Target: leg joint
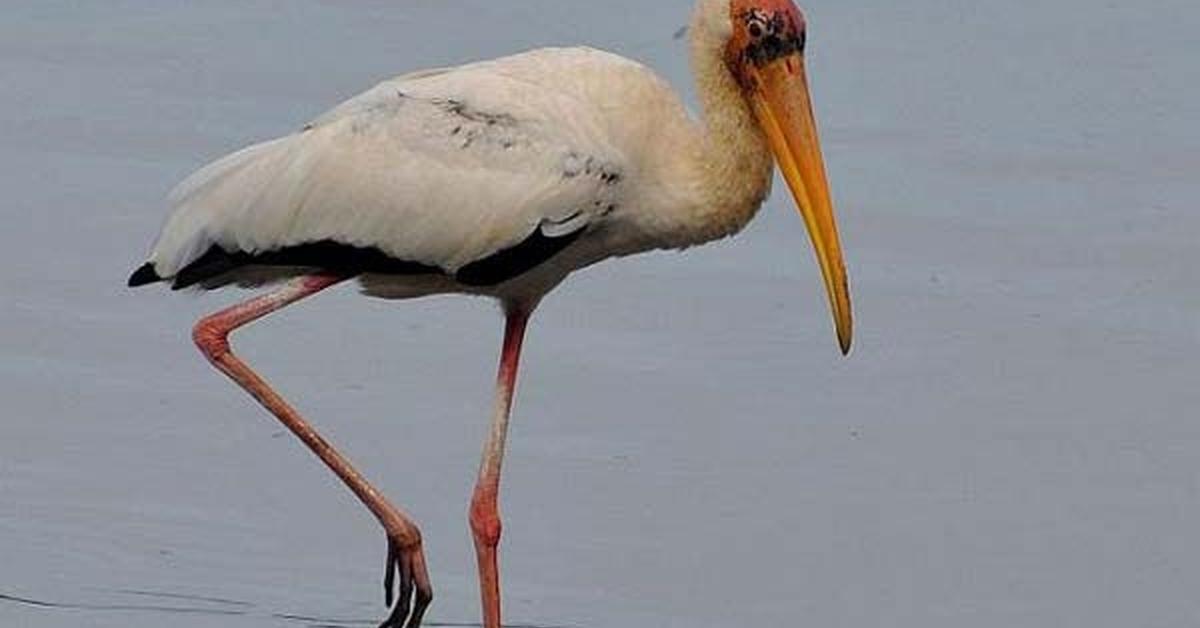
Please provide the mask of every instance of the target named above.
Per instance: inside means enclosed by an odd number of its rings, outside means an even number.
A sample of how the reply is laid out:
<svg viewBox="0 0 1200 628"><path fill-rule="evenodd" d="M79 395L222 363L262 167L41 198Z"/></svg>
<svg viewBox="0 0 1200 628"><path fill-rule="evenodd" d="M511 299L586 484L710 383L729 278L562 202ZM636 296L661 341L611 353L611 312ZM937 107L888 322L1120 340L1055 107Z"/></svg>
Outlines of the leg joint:
<svg viewBox="0 0 1200 628"><path fill-rule="evenodd" d="M230 349L228 338L229 330L221 325L212 317L203 318L194 326L192 334L193 339L198 348L211 360L229 353Z"/></svg>
<svg viewBox="0 0 1200 628"><path fill-rule="evenodd" d="M501 536L502 526L495 497L477 494L472 501L469 518L472 531L476 540L490 546L494 546L498 544Z"/></svg>

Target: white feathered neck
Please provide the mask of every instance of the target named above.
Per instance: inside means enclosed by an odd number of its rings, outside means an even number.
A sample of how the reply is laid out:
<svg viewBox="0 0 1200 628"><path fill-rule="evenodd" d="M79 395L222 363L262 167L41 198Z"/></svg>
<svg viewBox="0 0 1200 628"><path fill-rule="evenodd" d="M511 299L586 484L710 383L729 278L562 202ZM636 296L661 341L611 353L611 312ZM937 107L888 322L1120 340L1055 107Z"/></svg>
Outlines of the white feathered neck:
<svg viewBox="0 0 1200 628"><path fill-rule="evenodd" d="M774 161L765 138L739 86L725 61L726 45L732 33L729 0L698 0L690 27L691 62L698 97L702 106L703 137L691 159L692 172L703 200L693 211L691 236L701 242L731 235L741 230L755 214L770 191Z"/></svg>

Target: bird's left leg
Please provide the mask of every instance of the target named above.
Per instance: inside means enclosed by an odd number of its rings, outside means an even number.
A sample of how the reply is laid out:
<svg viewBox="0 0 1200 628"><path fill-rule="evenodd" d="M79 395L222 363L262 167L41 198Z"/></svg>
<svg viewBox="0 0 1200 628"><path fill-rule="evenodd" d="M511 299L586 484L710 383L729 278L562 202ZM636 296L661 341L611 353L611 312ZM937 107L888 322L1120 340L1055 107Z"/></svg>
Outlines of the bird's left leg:
<svg viewBox="0 0 1200 628"><path fill-rule="evenodd" d="M527 322L533 306L506 303L506 325L497 381L497 389L491 430L485 445L476 486L470 508L470 520L477 556L483 612L483 628L501 628L500 593L497 550L501 533L501 522L498 510L499 480L522 343Z"/></svg>
<svg viewBox="0 0 1200 628"><path fill-rule="evenodd" d="M387 570L384 584L386 601L392 611L380 628L419 628L424 613L433 597L423 552L420 531L407 513L393 505L376 489L288 403L264 380L232 351L228 337L233 331L282 308L346 280L344 275L316 274L297 278L272 292L249 300L204 318L196 324L193 334L196 344L212 364L248 392L289 429L341 479L376 517L387 532L388 542ZM399 596L393 598L395 579L399 575Z"/></svg>

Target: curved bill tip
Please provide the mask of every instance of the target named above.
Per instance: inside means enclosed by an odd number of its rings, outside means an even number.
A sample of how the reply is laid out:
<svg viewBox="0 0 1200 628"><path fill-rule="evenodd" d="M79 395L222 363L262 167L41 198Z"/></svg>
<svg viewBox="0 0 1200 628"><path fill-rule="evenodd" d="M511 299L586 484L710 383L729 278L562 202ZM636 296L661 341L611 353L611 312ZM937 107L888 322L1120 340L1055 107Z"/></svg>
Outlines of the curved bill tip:
<svg viewBox="0 0 1200 628"><path fill-rule="evenodd" d="M845 328L839 327L837 331L838 342L843 356L848 356L852 349L852 330L848 324Z"/></svg>

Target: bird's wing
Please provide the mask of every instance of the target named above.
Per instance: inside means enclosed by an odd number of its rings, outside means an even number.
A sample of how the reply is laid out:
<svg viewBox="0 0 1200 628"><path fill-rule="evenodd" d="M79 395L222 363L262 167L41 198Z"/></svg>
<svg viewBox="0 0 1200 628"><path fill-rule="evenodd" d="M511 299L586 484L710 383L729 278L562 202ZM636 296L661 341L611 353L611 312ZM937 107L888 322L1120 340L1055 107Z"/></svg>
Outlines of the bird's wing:
<svg viewBox="0 0 1200 628"><path fill-rule="evenodd" d="M606 53L582 49L542 50L488 62L403 76L386 82L334 108L295 134L246 148L197 171L172 193L173 211L149 260L160 277L169 278L213 249L255 255L323 241L374 249L397 260L436 268L450 274L488 271L471 266L530 244L530 238L556 239L574 235L618 206L630 158L612 144L611 103L599 102L583 89L594 89L594 74L652 75L638 65Z"/></svg>

